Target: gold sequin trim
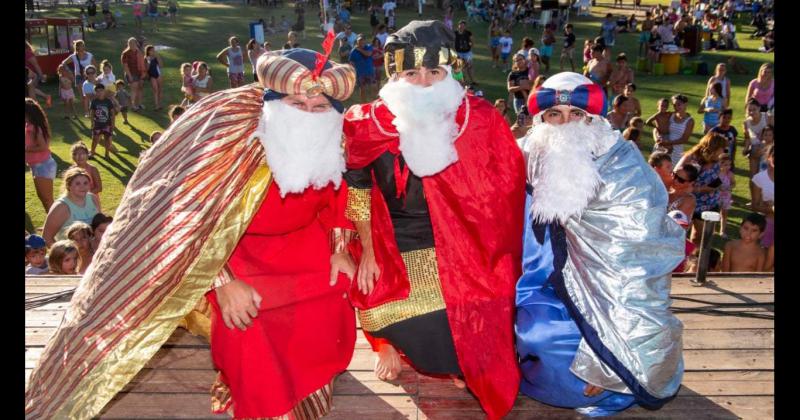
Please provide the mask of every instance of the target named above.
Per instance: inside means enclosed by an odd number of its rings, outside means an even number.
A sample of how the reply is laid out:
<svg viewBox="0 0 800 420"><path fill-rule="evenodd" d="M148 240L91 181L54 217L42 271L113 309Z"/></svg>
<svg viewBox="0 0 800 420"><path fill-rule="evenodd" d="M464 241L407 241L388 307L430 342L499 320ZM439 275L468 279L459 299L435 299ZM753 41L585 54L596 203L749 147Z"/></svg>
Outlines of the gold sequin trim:
<svg viewBox="0 0 800 420"><path fill-rule="evenodd" d="M393 301L368 310L359 311L359 317L362 328L366 331L377 331L398 322L445 308L434 247L400 253L407 270L410 284L410 293L407 299L399 301Z"/></svg>
<svg viewBox="0 0 800 420"><path fill-rule="evenodd" d="M365 189L350 187L348 187L347 205L345 211L345 217L351 221L370 221L371 196L371 189Z"/></svg>
<svg viewBox="0 0 800 420"><path fill-rule="evenodd" d="M234 417L232 412L231 397L229 388L220 379L219 374L212 388L212 412L219 413L226 411L236 420L317 420L323 417L329 413L332 407L332 396L333 380L319 389L315 391L302 400L289 412L281 416L252 418Z"/></svg>

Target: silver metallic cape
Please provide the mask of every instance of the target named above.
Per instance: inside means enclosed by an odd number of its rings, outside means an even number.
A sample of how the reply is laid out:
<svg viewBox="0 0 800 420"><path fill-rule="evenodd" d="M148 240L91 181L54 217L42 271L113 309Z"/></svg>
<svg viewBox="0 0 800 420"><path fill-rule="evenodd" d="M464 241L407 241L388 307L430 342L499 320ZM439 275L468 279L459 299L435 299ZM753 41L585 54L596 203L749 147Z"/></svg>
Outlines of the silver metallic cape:
<svg viewBox="0 0 800 420"><path fill-rule="evenodd" d="M630 372L646 391L656 398L667 398L677 393L683 374L682 341L683 325L670 311L671 272L685 256L685 231L667 216L668 196L663 184L632 143L620 140L596 161L602 182L597 194L580 216L570 218L565 225L569 258L563 270L564 281L570 297L588 324L596 330L602 343ZM587 382L609 389L631 393L617 375L600 361L583 338L570 370Z"/></svg>

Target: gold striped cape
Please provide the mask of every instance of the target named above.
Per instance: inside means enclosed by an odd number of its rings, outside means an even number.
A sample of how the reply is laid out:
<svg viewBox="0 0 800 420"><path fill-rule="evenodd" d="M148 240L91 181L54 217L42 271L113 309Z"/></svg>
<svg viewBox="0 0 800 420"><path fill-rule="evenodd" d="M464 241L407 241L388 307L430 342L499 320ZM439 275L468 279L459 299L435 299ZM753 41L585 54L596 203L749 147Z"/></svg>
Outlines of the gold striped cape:
<svg viewBox="0 0 800 420"><path fill-rule="evenodd" d="M257 126L262 108L262 89L253 84L215 93L193 106L170 127L153 147L146 151L126 189L113 221L94 257L93 264L80 281L62 323L47 345L26 389L26 419L87 419L97 416L103 408L137 373L156 352L209 288L246 229L266 194L271 178L261 142L246 140Z"/></svg>

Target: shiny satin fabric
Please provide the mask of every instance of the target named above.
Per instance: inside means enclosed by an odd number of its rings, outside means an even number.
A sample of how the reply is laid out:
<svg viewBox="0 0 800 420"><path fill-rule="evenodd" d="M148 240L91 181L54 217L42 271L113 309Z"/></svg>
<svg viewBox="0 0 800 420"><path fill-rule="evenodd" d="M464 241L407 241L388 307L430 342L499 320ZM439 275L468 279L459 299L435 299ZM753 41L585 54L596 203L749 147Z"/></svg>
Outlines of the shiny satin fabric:
<svg viewBox="0 0 800 420"><path fill-rule="evenodd" d="M626 408L634 402L656 408L676 394L682 378L682 325L669 310L670 271L683 259L683 230L666 216L667 195L663 185L635 147L620 140L607 153L596 160L603 183L595 197L580 216L569 219L565 226L538 226L540 238L536 238L530 218L530 194L526 205L523 265L524 273L517 285L517 346L524 378L521 388L527 395L552 405L578 408L586 415L607 415ZM593 398L582 396L586 381L608 390ZM563 253L562 271L554 277L554 253ZM556 231L556 246L551 246L551 234ZM556 292L560 283L563 294ZM587 337L585 331L595 332Z"/></svg>
<svg viewBox="0 0 800 420"><path fill-rule="evenodd" d="M110 399L127 384L162 345L210 287L258 208L271 181L262 146L256 141L244 141L256 127L261 111L261 89L249 86L212 94L186 112L142 158L90 267L77 288L61 325L49 342L32 375L26 394L26 418L56 418L87 419L96 416Z"/></svg>
<svg viewBox="0 0 800 420"><path fill-rule="evenodd" d="M593 416L605 416L614 414L633 405L635 401L634 395L606 391L594 397L586 397L583 393L587 383L569 371L582 337L581 333L565 306L547 281L554 269L550 233L545 229L541 244L534 235L530 207L532 200L529 193L526 198L526 210L523 256L523 274L517 285L516 305L517 309L515 326L517 349L520 359L520 367L523 377L520 387L521 392L541 402L558 407L579 408L585 414Z"/></svg>
<svg viewBox="0 0 800 420"><path fill-rule="evenodd" d="M665 399L675 395L680 385L684 368L682 354L682 324L670 311L671 272L684 258L684 230L666 214L668 197L663 184L632 143L621 140L596 161L603 184L580 217L570 218L564 226L569 257L563 271L564 282L570 298L585 320L598 334L599 341L630 373L646 393L657 399ZM601 368L603 363L587 345L581 345L571 370L584 379L597 385L619 388L619 377L608 377L608 369Z"/></svg>

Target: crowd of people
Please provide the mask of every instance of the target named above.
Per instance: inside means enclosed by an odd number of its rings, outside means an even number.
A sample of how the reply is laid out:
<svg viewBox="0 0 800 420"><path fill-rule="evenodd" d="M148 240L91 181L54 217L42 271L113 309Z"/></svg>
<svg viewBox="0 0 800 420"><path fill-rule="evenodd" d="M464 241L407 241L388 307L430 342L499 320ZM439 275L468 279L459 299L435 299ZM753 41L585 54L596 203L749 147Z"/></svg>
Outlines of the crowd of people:
<svg viewBox="0 0 800 420"><path fill-rule="evenodd" d="M646 119L636 95L635 73L625 53L616 54L612 65L612 50L620 33L641 33L639 53L654 62L664 45L679 44L690 24L710 33L708 48L738 48L731 22L742 10L736 2L728 1L682 3L676 7L651 7L640 22L636 14L615 20L608 13L597 37L583 41L583 73L604 90L609 103L608 123L641 149L643 135L652 127L654 146L649 160L670 193L670 208L686 216L689 241L686 270L697 269L691 261L700 239L702 211L721 212L719 234L724 240L733 196L736 147L747 158L750 181L750 201L744 204L766 221L760 225L759 250L766 256L773 256L774 214L773 172L774 138L774 87L771 64L764 64L747 87L745 102L741 108L731 103L730 67L741 70L734 60L718 63L696 111L703 116L701 127L688 111L693 106L684 94L658 100L658 112ZM56 165L49 148L50 133L45 108L52 107L52 98L37 88L43 77L30 44L26 42L26 162L31 169L37 195L48 214L42 237L49 248L64 237L72 223L91 225L93 216L109 217L100 213L101 174L89 161L95 158L98 143L104 147L106 157L115 152L114 135L119 117L128 125L128 111L144 111L143 92L148 84L152 90L155 111L163 108L163 72L175 66L162 60L154 45L144 44L141 25L143 10L159 16L158 0L134 1L133 12L140 35L129 38L120 58L123 76L117 79L110 59L97 59L80 39L73 42L73 53L58 66L58 93L64 107L63 119L78 119L80 113L91 121L90 148L80 141L72 149L73 166L63 174L65 191L57 201L52 197ZM551 58L560 39L559 70L576 69L574 51L578 43L571 24L552 21L543 27L540 41L525 36L514 53L510 29L530 15L525 2L477 2L467 2L464 6L489 22L487 41L493 67L507 73L508 98L497 98L493 104L506 118L517 138L528 131L532 121L526 106L529 97L551 74ZM353 65L360 102L367 102L377 95L384 71L384 44L395 27L395 0L361 9L370 15L372 33L354 33L350 21L352 13L361 7L347 2L325 3L327 22L320 16L321 28L334 31L338 61ZM245 56L255 82L257 58L273 49L269 42L260 43L251 38L244 47L234 35L215 58L227 68L227 87L234 88L247 84ZM453 6L447 6L443 18L445 25L454 30L457 58L451 75L474 95L483 96L473 72L474 36L466 19L453 24ZM180 64L182 103L169 107L170 122L215 89L208 63L199 60ZM283 49L298 48L304 35L304 2L296 3L297 21L292 25L284 16L277 25L274 16L262 23L267 33L289 30ZM772 5L754 2L752 13L757 37L769 35L760 22L773 22ZM90 27L97 28L95 1L86 3ZM760 265L746 266L751 271L772 270L772 258L764 258ZM734 111L747 115L740 132L731 122ZM742 267L722 263L741 259L721 257L718 268L731 271ZM684 151L694 133L702 129L703 137L696 146ZM733 240L724 246L724 254L742 252ZM25 248L35 252L29 267L41 266L37 248ZM167 1L167 13L173 18L177 7ZM103 15L110 15L108 1L101 1ZM150 141L157 141L162 131L152 132ZM82 247L81 262L92 255ZM95 238L94 229L88 229L86 235ZM76 87L82 100L76 104Z"/></svg>

